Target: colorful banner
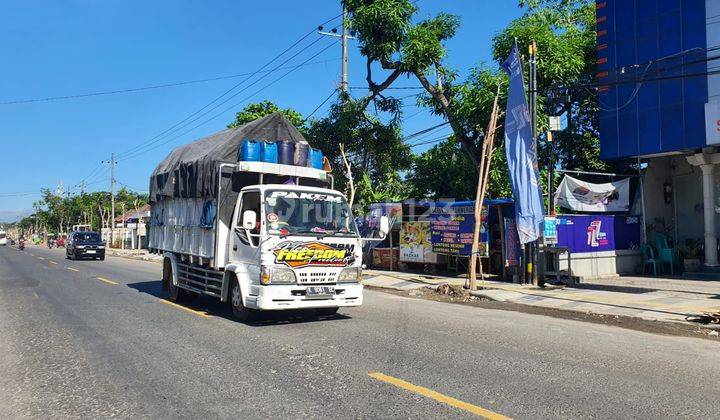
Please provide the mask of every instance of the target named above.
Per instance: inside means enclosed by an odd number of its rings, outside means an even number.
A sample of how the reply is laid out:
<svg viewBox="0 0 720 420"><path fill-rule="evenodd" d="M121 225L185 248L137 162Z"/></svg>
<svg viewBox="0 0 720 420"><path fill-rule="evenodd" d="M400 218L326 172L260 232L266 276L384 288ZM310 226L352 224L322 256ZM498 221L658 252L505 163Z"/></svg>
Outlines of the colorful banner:
<svg viewBox="0 0 720 420"><path fill-rule="evenodd" d="M433 253L430 241L430 222L403 222L401 226L400 235L400 245L399 249L400 257L400 261L405 262L430 263L437 263L437 254Z"/></svg>
<svg viewBox="0 0 720 420"><path fill-rule="evenodd" d="M504 128L505 136L505 148L512 190L515 202L516 219L518 232L521 244L531 242L540 237L544 213L538 171L536 144L532 136L521 63L516 43L512 49L510 55L502 65L503 69L507 72L510 80Z"/></svg>
<svg viewBox="0 0 720 420"><path fill-rule="evenodd" d="M634 249L638 249L640 242L640 218L635 216L589 215L564 215L557 216L558 246L568 247L572 253L579 253Z"/></svg>
<svg viewBox="0 0 720 420"><path fill-rule="evenodd" d="M434 208L429 217L431 242L433 252L441 254L465 256L471 256L475 221L473 205L459 206L448 205ZM487 206L482 206L482 224L480 228L480 238L479 249L480 255L487 255L488 230L487 221Z"/></svg>
<svg viewBox="0 0 720 420"><path fill-rule="evenodd" d="M556 191L556 203L562 207L581 212L625 212L629 211L629 203L630 179L628 178L618 181L609 183L595 184L579 180L566 175L561 182Z"/></svg>

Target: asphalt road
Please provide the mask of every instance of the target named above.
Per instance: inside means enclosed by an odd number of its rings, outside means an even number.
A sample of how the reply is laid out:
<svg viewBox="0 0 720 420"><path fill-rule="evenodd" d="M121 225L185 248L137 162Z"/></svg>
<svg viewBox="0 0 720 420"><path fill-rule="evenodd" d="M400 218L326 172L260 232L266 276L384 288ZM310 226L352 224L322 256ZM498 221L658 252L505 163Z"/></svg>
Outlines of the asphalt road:
<svg viewBox="0 0 720 420"><path fill-rule="evenodd" d="M228 310L209 298L200 298L187 309L162 302L160 264L109 257L106 261L65 261L63 251L28 246L24 252L0 246L0 418L38 417L133 417L168 418L183 417L288 418L447 418L502 415L518 418L718 418L717 387L720 382L720 346L708 340L662 336L589 323L413 299L367 290L364 307L344 310L337 317L322 319L297 315L275 315L253 325L233 321Z"/></svg>

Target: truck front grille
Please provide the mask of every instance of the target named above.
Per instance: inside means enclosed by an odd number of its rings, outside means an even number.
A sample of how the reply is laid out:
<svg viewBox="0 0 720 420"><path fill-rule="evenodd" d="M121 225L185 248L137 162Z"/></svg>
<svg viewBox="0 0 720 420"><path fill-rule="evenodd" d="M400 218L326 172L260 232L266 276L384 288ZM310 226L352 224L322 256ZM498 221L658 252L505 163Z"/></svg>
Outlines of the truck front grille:
<svg viewBox="0 0 720 420"><path fill-rule="evenodd" d="M336 283L336 274L331 272L317 271L309 271L305 272L298 272L298 284L321 284Z"/></svg>

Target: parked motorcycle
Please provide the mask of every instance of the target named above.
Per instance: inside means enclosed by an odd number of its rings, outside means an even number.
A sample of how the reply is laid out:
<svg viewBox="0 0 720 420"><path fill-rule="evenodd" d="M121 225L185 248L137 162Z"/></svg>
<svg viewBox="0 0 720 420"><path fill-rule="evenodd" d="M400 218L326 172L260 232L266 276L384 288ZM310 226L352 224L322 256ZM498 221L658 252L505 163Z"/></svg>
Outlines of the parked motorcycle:
<svg viewBox="0 0 720 420"><path fill-rule="evenodd" d="M20 241L19 239L19 243L18 247L20 251L21 249L21 251L25 249L25 242L22 238Z"/></svg>
<svg viewBox="0 0 720 420"><path fill-rule="evenodd" d="M52 249L55 245L55 241L54 239L50 239L47 241L47 245L49 249Z"/></svg>

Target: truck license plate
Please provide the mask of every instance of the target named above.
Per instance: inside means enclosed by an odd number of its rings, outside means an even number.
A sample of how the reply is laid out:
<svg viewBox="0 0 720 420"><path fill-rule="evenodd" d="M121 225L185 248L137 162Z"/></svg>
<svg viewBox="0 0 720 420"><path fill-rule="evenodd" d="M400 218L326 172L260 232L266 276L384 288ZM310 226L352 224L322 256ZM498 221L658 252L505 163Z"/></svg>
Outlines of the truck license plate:
<svg viewBox="0 0 720 420"><path fill-rule="evenodd" d="M87 250L86 253L89 254L94 254L97 252L94 250Z"/></svg>
<svg viewBox="0 0 720 420"><path fill-rule="evenodd" d="M334 295L335 291L334 287L322 286L317 286L313 287L308 287L306 290L306 297L321 298L330 297Z"/></svg>

